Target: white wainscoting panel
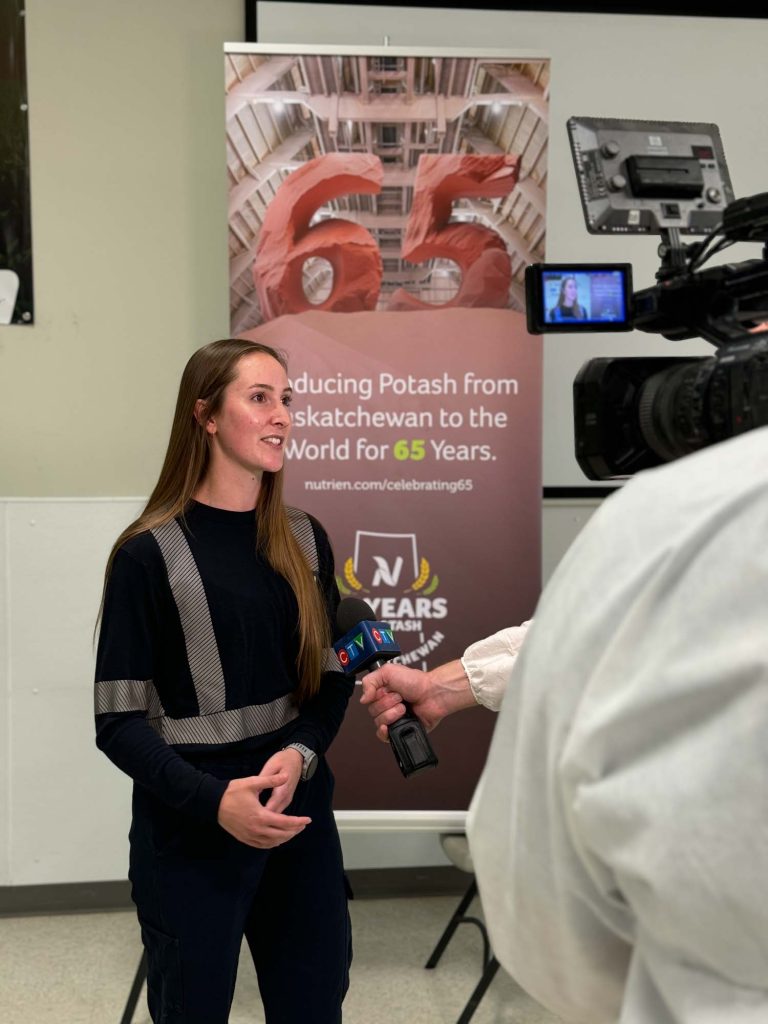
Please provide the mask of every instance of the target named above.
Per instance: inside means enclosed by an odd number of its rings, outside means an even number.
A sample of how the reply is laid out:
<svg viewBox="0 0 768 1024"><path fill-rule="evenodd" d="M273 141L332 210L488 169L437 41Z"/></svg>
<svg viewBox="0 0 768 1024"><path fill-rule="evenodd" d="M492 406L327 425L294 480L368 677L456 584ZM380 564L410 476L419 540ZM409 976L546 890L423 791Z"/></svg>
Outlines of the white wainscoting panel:
<svg viewBox="0 0 768 1024"><path fill-rule="evenodd" d="M94 661L93 635L107 554L116 536L141 510L143 499L0 499L0 737L0 886L102 881L124 878L127 871L127 836L130 814L130 781L95 748L92 701ZM453 816L442 823L405 814L403 820L369 821L364 812L339 814L345 858L349 868L428 866L448 863L438 843L437 832L457 827ZM543 539L545 580L599 501L545 503Z"/></svg>
<svg viewBox="0 0 768 1024"><path fill-rule="evenodd" d="M130 784L95 748L93 718L94 630L105 563L111 543L142 506L140 499L82 500L46 500L12 500L4 503L7 593L6 670L8 675L10 742L7 752L9 854L5 884L15 885L108 880L124 876Z"/></svg>

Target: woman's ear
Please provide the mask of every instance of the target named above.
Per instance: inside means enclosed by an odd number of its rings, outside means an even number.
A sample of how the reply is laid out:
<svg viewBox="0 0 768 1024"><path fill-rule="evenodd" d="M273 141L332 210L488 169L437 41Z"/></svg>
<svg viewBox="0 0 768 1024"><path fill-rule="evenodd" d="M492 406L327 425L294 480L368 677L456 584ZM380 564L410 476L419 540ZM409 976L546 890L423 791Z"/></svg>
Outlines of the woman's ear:
<svg viewBox="0 0 768 1024"><path fill-rule="evenodd" d="M216 434L216 426L215 421L211 418L207 417L207 403L202 399L197 399L194 406L194 416L199 425L203 427L208 434Z"/></svg>

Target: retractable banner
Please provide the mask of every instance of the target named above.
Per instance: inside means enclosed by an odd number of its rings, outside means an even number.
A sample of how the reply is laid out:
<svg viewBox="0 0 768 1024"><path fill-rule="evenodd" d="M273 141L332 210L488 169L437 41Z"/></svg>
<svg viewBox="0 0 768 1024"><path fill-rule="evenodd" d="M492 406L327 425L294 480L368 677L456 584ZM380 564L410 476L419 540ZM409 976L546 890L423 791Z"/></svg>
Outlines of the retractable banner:
<svg viewBox="0 0 768 1024"><path fill-rule="evenodd" d="M525 264L543 258L549 61L508 55L430 54L408 50L300 52L243 44L226 48L232 334L265 342L286 351L295 398L286 476L286 500L319 517L332 538L341 595L361 597L393 628L405 664L422 669L459 657L469 643L530 616L540 589L541 454L541 344L525 330L522 283ZM447 720L431 738L441 765L403 782L391 752L375 740L371 719L355 698L331 753L338 809L465 809L484 761L494 716L474 710Z"/></svg>

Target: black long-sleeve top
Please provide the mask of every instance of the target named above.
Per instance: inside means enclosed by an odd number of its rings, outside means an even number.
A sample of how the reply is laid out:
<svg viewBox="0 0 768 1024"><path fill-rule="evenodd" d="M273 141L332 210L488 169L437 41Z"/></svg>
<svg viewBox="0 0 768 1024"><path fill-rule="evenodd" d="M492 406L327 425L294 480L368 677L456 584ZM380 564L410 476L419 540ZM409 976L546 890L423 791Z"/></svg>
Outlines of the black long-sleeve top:
<svg viewBox="0 0 768 1024"><path fill-rule="evenodd" d="M268 754L290 742L301 742L321 756L339 729L354 683L337 670L324 672L318 694L299 707L297 703L298 606L290 584L256 553L255 512L231 512L193 502L184 517L130 539L117 551L107 585L97 654L95 694L97 746L120 768L168 804L203 819L215 821L226 783L198 766L209 756L264 750ZM308 516L318 553L318 574L331 624L339 601L331 548L325 531L316 520Z"/></svg>

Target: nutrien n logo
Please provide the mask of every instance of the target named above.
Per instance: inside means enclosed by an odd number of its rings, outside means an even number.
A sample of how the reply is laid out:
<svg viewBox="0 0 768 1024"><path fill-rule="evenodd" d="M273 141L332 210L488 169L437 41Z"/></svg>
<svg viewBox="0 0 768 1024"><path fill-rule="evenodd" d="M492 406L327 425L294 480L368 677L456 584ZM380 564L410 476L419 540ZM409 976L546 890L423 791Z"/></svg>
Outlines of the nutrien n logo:
<svg viewBox="0 0 768 1024"><path fill-rule="evenodd" d="M439 587L439 577L431 568L429 560L419 552L416 534L383 533L360 530L356 532L354 554L345 561L342 576L336 578L342 595L364 597L380 620L386 621L395 632L403 653L398 660L406 664L422 662L444 639L443 633L434 630L432 620L444 619L448 611L447 599L435 595ZM407 633L411 634L415 643L413 649L409 649Z"/></svg>

